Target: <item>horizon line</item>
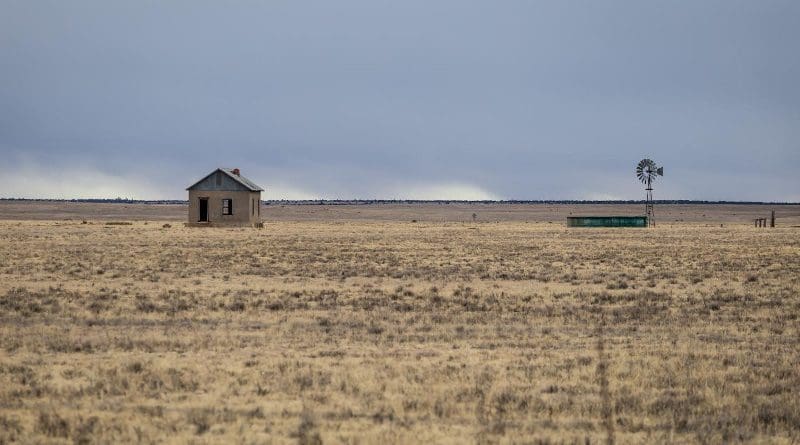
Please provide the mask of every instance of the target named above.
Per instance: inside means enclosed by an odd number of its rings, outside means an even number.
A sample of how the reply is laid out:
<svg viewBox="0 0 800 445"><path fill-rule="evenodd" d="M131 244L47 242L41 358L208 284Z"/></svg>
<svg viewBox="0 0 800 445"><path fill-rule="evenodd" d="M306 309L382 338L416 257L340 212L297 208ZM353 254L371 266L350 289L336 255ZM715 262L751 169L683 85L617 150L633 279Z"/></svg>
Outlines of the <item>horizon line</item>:
<svg viewBox="0 0 800 445"><path fill-rule="evenodd" d="M273 204L308 205L359 205L384 204L524 204L646 204L646 199L628 200L623 199L613 200L552 199L515 199L481 200L437 199L359 199L263 199L259 201L268 205ZM117 198L0 198L0 201L64 202L85 203L134 204L156 204L179 205L189 204L187 199L139 199ZM729 204L754 205L800 205L800 202L782 201L745 201L723 200L673 199L659 199L652 202L656 204Z"/></svg>

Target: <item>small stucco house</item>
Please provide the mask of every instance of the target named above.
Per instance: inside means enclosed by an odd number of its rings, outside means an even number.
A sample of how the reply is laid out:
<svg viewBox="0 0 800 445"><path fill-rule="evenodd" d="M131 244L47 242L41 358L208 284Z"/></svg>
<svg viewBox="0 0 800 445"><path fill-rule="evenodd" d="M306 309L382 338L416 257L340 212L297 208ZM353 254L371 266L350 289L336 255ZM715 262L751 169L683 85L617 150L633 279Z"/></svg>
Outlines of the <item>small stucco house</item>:
<svg viewBox="0 0 800 445"><path fill-rule="evenodd" d="M188 226L248 226L257 227L261 226L260 209L261 193L263 189L242 175L238 169L219 168L187 188L189 201Z"/></svg>

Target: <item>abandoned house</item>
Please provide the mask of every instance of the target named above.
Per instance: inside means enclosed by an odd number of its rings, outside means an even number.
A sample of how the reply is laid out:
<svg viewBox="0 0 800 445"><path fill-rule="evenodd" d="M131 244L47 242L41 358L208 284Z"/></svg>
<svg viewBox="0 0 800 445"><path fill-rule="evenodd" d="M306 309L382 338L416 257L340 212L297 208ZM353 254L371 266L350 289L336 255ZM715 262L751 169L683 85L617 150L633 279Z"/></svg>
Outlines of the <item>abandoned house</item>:
<svg viewBox="0 0 800 445"><path fill-rule="evenodd" d="M260 209L261 193L263 189L240 174L240 169L230 169L218 168L188 188L189 197L188 226L261 226Z"/></svg>

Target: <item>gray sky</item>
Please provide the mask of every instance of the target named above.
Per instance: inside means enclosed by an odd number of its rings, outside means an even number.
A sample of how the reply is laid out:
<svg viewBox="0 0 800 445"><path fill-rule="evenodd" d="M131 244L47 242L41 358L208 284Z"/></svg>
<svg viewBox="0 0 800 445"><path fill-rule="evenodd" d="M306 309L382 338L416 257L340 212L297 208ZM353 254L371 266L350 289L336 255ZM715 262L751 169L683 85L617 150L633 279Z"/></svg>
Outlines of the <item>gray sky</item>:
<svg viewBox="0 0 800 445"><path fill-rule="evenodd" d="M185 198L184 188L217 166L235 167L267 189L266 198L637 199L645 195L632 170L640 159L649 156L665 167L666 175L655 187L656 199L800 200L800 3L796 0L577 1L353 0L220 1L0 0L0 197L82 197Z"/></svg>

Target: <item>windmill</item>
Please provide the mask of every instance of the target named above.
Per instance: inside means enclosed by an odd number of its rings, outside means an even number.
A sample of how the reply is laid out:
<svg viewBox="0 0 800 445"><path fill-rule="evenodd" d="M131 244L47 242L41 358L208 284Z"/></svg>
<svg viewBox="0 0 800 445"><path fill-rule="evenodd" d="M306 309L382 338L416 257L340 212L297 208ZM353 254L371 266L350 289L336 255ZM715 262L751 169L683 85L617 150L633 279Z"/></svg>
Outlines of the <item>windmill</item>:
<svg viewBox="0 0 800 445"><path fill-rule="evenodd" d="M655 222L653 208L652 184L655 180L657 176L663 176L663 167L657 167L653 160L646 158L639 162L636 168L636 174L639 180L646 185L646 214L649 227L650 226L655 226Z"/></svg>

